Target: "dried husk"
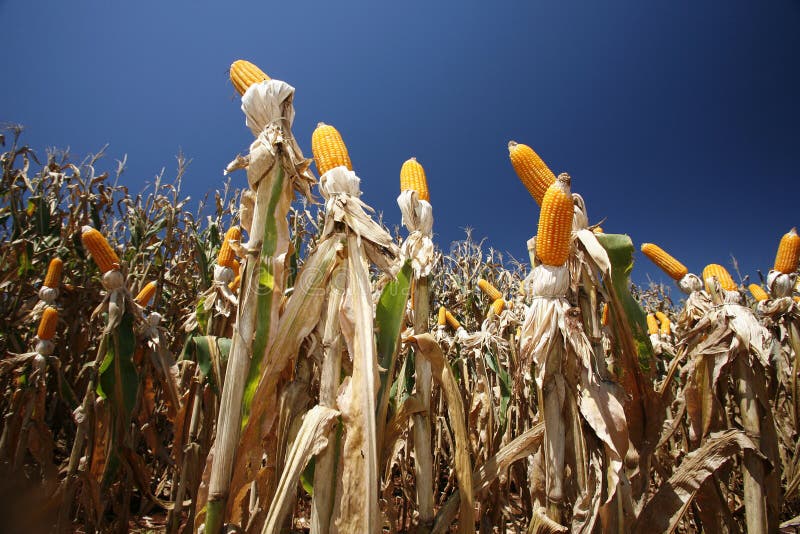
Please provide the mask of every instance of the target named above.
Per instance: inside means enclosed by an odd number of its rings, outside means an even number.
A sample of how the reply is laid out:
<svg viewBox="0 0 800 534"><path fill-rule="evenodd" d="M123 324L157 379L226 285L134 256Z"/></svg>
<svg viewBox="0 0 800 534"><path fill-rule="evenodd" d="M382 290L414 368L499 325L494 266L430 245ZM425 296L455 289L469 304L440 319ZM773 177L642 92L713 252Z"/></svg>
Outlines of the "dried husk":
<svg viewBox="0 0 800 534"><path fill-rule="evenodd" d="M661 485L656 493L645 505L633 526L633 532L674 532L702 484L711 477L727 462L731 460L736 453L744 451L754 456L763 464L766 460L755 445L744 432L736 430L728 430L722 432L710 434L703 446L687 455L679 467L666 482Z"/></svg>
<svg viewBox="0 0 800 534"><path fill-rule="evenodd" d="M280 531L279 530L296 494L296 488L303 470L311 458L318 454L328 446L328 436L339 412L331 408L318 405L307 412L303 417L303 423L290 449L286 459L286 465L283 471L262 530L264 534Z"/></svg>

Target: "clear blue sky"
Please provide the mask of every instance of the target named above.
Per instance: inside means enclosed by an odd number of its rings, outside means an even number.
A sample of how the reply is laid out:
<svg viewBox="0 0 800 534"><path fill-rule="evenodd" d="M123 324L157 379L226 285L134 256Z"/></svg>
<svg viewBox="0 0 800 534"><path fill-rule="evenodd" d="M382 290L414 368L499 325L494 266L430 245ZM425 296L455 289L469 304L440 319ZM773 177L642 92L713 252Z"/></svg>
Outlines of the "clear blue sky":
<svg viewBox="0 0 800 534"><path fill-rule="evenodd" d="M525 240L535 233L539 210L513 172L505 148L510 138L533 146L555 172L570 172L574 190L584 195L592 223L606 217L605 231L628 233L637 245L648 240L660 244L697 272L710 261L729 265L733 253L745 274L770 268L780 235L800 222L800 0L748 1L464 2L180 2L0 1L4 58L0 88L0 120L25 124L25 141L34 148L67 147L82 156L109 143L107 169L127 153L126 183L137 192L165 166L169 177L179 148L193 160L184 183L186 192L196 199L222 183L222 167L252 141L226 73L231 60L245 58L296 87L295 135L310 158L310 135L319 120L336 126L344 137L369 204L382 211L390 225L400 222L396 203L400 165L413 155L427 168L438 242L444 247L468 226L495 248L526 259ZM662 277L639 252L633 280ZM237 174L233 183L242 187L245 174Z"/></svg>

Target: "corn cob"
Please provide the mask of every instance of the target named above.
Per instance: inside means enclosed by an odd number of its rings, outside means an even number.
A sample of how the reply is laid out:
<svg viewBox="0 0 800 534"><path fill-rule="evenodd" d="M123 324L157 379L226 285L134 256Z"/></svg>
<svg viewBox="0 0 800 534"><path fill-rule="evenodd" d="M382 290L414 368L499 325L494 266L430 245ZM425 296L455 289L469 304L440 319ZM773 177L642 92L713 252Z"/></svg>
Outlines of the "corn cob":
<svg viewBox="0 0 800 534"><path fill-rule="evenodd" d="M446 312L446 308L444 306L440 306L438 313L437 322L438 326L443 326L447 324Z"/></svg>
<svg viewBox="0 0 800 534"><path fill-rule="evenodd" d="M461 326L459 322L452 314L449 310L445 310L445 315L447 324L451 326L454 330L458 330Z"/></svg>
<svg viewBox="0 0 800 534"><path fill-rule="evenodd" d="M235 253L229 242L232 241L239 241L241 238L241 229L237 226L232 226L226 233L220 249L218 255L217 261L218 265L225 267L233 268L235 260Z"/></svg>
<svg viewBox="0 0 800 534"><path fill-rule="evenodd" d="M494 302L498 299L502 298L502 295L499 290L494 287L494 286L484 279L478 279L477 283L479 288L488 296L490 300Z"/></svg>
<svg viewBox="0 0 800 534"><path fill-rule="evenodd" d="M656 317L660 323L660 333L664 335L671 335L671 322L667 315L660 311L655 312Z"/></svg>
<svg viewBox="0 0 800 534"><path fill-rule="evenodd" d="M640 250L663 271L675 281L679 281L688 273L688 269L681 263L658 246L651 243L643 243Z"/></svg>
<svg viewBox="0 0 800 534"><path fill-rule="evenodd" d="M239 94L243 95L251 85L270 79L260 68L246 60L235 60L230 67L230 79Z"/></svg>
<svg viewBox="0 0 800 534"><path fill-rule="evenodd" d="M702 275L704 281L710 278L716 278L721 288L727 291L737 291L737 285L733 280L728 271L722 266L718 264L709 264L704 269ZM706 281L706 287L708 290L708 285Z"/></svg>
<svg viewBox="0 0 800 534"><path fill-rule="evenodd" d="M510 160L518 176L536 202L541 206L548 187L556 181L555 175L532 148L523 144L519 144L514 141L509 141L508 146Z"/></svg>
<svg viewBox="0 0 800 534"><path fill-rule="evenodd" d="M58 311L54 308L49 306L45 308L41 317L37 332L37 337L43 341L50 340L54 337L58 319Z"/></svg>
<svg viewBox="0 0 800 534"><path fill-rule="evenodd" d="M421 164L417 162L416 158L412 157L402 164L400 175L400 187L401 191L411 190L416 191L420 200L430 201L429 190L424 169Z"/></svg>
<svg viewBox="0 0 800 534"><path fill-rule="evenodd" d="M240 285L241 279L241 277L238 273L233 280L233 281L229 283L229 288L231 292L236 293L238 290Z"/></svg>
<svg viewBox="0 0 800 534"><path fill-rule="evenodd" d="M554 183L549 186L543 198L536 241L536 253L544 265L561 266L566 262L569 255L573 215L573 200L570 190L570 176L563 172Z"/></svg>
<svg viewBox="0 0 800 534"><path fill-rule="evenodd" d="M604 232L603 228L599 226L596 227L592 229L593 233L598 234L603 234Z"/></svg>
<svg viewBox="0 0 800 534"><path fill-rule="evenodd" d="M646 319L648 330L648 334L652 335L658 333L659 329L658 324L654 315L652 314L647 314Z"/></svg>
<svg viewBox="0 0 800 534"><path fill-rule="evenodd" d="M755 283L751 283L748 288L755 300L760 302L768 299L769 297L765 290Z"/></svg>
<svg viewBox="0 0 800 534"><path fill-rule="evenodd" d="M231 269L233 270L234 276L238 276L240 273L241 266L239 261L235 259L232 262Z"/></svg>
<svg viewBox="0 0 800 534"><path fill-rule="evenodd" d="M781 238L774 265L774 270L779 271L785 274L789 274L794 273L797 269L800 258L800 239L795 228L793 228Z"/></svg>
<svg viewBox="0 0 800 534"><path fill-rule="evenodd" d="M45 287L57 289L59 286L62 274L63 262L59 257L54 257L50 261L43 285Z"/></svg>
<svg viewBox="0 0 800 534"><path fill-rule="evenodd" d="M312 151L317 168L320 176L324 174L329 170L339 166L343 166L352 171L352 166L347 148L339 132L332 126L319 122L312 135Z"/></svg>
<svg viewBox="0 0 800 534"><path fill-rule="evenodd" d="M135 298L135 302L141 306L147 306L155 294L157 286L156 281L152 281L144 285Z"/></svg>
<svg viewBox="0 0 800 534"><path fill-rule="evenodd" d="M111 247L106 238L97 230L89 226L83 226L81 238L84 246L90 253L102 274L104 274L114 269L118 269L120 261L118 256Z"/></svg>
<svg viewBox="0 0 800 534"><path fill-rule="evenodd" d="M497 299L492 302L492 308L495 315L499 315L503 310L505 307L505 303L504 299L500 298Z"/></svg>
<svg viewBox="0 0 800 534"><path fill-rule="evenodd" d="M603 305L601 317L601 323L603 326L607 326L609 322L609 308L607 303L604 303Z"/></svg>

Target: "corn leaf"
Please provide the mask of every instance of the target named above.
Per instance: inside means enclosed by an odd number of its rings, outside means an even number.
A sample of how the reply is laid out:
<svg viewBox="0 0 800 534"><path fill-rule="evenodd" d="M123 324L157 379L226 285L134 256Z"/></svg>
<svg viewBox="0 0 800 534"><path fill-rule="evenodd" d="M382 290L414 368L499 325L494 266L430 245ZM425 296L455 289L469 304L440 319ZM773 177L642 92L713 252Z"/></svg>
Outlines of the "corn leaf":
<svg viewBox="0 0 800 534"><path fill-rule="evenodd" d="M613 289L622 305L625 314L637 346L640 364L645 370L649 370L650 362L653 356L653 349L647 331L646 316L642 308L630 293L630 274L633 268L633 260L634 246L629 236L622 234L596 234L597 239L607 252L611 262L612 280Z"/></svg>
<svg viewBox="0 0 800 534"><path fill-rule="evenodd" d="M122 417L127 422L136 403L139 385L139 378L132 360L136 344L136 340L133 328L133 317L127 313L122 315L120 324L111 332L106 354L99 371L100 375L97 392L101 397L111 400L116 410L115 415Z"/></svg>
<svg viewBox="0 0 800 534"><path fill-rule="evenodd" d="M378 425L378 442L382 444L382 436L386 421L390 392L395 365L399 338L404 319L411 281L412 272L411 261L406 261L395 280L388 283L382 292L376 310L376 337L378 356L380 380L378 395L379 400L377 417Z"/></svg>
<svg viewBox="0 0 800 534"><path fill-rule="evenodd" d="M712 434L702 447L688 454L680 466L667 481L662 484L654 496L645 506L639 515L633 527L633 532L673 532L688 509L698 490L703 483L715 474L717 470L734 457L739 452L746 452L766 461L751 440L740 430L729 430L723 432Z"/></svg>

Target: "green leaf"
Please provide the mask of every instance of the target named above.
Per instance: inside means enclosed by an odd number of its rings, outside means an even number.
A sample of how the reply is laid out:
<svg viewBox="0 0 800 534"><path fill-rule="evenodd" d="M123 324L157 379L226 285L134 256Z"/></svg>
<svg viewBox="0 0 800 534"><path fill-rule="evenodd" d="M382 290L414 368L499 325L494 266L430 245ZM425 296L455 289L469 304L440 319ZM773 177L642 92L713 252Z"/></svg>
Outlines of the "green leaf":
<svg viewBox="0 0 800 534"><path fill-rule="evenodd" d="M259 269L258 274L257 302L258 318L252 348L252 357L243 398L242 413L242 428L249 417L251 403L260 379L261 373L260 365L266 351L271 323L273 319L271 311L274 286L274 269L272 263L272 259L276 251L278 238L277 225L286 223L275 219L275 211L283 191L285 176L283 168L279 165L275 174L270 193L266 212L268 217L265 223L261 252L258 263L255 267Z"/></svg>
<svg viewBox="0 0 800 534"><path fill-rule="evenodd" d="M204 305L205 301L205 297L201 297L196 307L196 316L199 332L208 332L208 323L210 316L210 312L205 309Z"/></svg>
<svg viewBox="0 0 800 534"><path fill-rule="evenodd" d="M17 273L18 277L23 278L27 277L32 272L33 268L31 257L33 257L33 246L30 241L26 241L24 250L22 252L19 256Z"/></svg>
<svg viewBox="0 0 800 534"><path fill-rule="evenodd" d="M390 399L394 399L396 387L392 382L399 343L399 338L405 315L406 305L409 297L412 275L412 269L410 261L406 261L394 280L390 282L384 287L376 308L376 338L377 354L380 370L380 385L378 391L377 417L385 417L389 407Z"/></svg>
<svg viewBox="0 0 800 534"><path fill-rule="evenodd" d="M498 416L498 420L501 427L505 426L508 405L509 405L511 394L511 389L510 378L507 371L500 366L494 354L490 353L485 353L484 358L487 365L498 377L500 381L500 387L501 399L500 410Z"/></svg>
<svg viewBox="0 0 800 534"><path fill-rule="evenodd" d="M633 262L634 246L629 236L622 234L596 234L598 241L607 251L612 268L612 287L606 288L614 291L622 306L636 344L640 367L645 371L649 371L653 353L652 346L647 332L645 312L630 293L630 274L633 268Z"/></svg>
<svg viewBox="0 0 800 534"><path fill-rule="evenodd" d="M224 338L212 336L192 336L187 342L181 355L181 359L194 359L197 363L203 377L207 379L215 393L219 394L218 384L219 379L214 372L213 359L219 359L219 365L222 369L227 361L231 346L231 340L228 338Z"/></svg>
<svg viewBox="0 0 800 534"><path fill-rule="evenodd" d="M313 485L315 469L315 461L316 457L311 457L304 470L301 475L301 483L303 488L309 495L313 497Z"/></svg>
<svg viewBox="0 0 800 534"><path fill-rule="evenodd" d="M98 394L111 400L115 410L115 415L122 417L125 424L129 421L131 413L137 401L139 385L139 379L133 360L133 356L136 345L136 340L133 328L133 319L131 315L126 313L122 317L120 324L113 330L108 341L106 354L100 368L100 378L97 388Z"/></svg>

